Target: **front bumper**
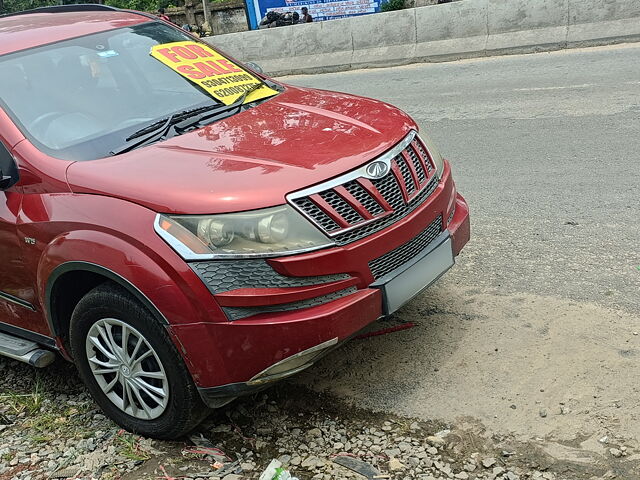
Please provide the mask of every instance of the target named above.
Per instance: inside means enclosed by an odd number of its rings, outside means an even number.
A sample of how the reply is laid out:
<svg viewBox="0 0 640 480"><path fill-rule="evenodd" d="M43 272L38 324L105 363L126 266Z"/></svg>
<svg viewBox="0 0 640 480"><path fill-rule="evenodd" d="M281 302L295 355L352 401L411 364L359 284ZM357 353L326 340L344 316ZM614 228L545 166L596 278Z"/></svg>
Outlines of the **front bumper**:
<svg viewBox="0 0 640 480"><path fill-rule="evenodd" d="M268 260L269 265L277 275L287 278L301 278L334 276L329 284L281 288L242 288L222 294L211 292L227 314L241 305L252 309L249 316L227 321L172 325L171 330L177 343L181 346L191 372L205 402L213 407L222 405L234 397L259 390L273 381L292 375L308 367L324 355L346 341L369 324L389 312L382 285L408 267L409 261L390 271L383 271L376 277L373 261L382 259L388 264L386 257L395 252L415 259L426 258L421 265L429 265L428 253L445 238L450 244L451 256L457 255L470 238L469 210L464 198L457 193L447 163L441 183L429 199L410 215L382 231L348 245L306 254ZM329 287L347 293L329 301L300 309L282 310L281 305L294 305L312 295L324 295ZM424 249L419 241L438 220L445 228L438 227L438 241L430 241ZM443 264L442 271L432 271L415 291L420 291L450 267Z"/></svg>
<svg viewBox="0 0 640 480"><path fill-rule="evenodd" d="M194 378L204 400L211 406L218 406L224 399L256 391L273 381L284 378L300 371L314 362L323 354L342 343L382 315L382 293L376 289L365 289L327 304L299 311L282 312L275 321L269 314L258 315L247 320L240 320L232 322L176 326L172 329L182 344L188 345L189 357L197 362ZM295 360L296 355L317 347L323 343L326 348L317 349L318 355L310 355L305 362L288 365L282 360ZM269 370L275 366L283 367L270 376ZM224 365L224 370L220 369L219 365ZM193 352L199 352L196 358Z"/></svg>

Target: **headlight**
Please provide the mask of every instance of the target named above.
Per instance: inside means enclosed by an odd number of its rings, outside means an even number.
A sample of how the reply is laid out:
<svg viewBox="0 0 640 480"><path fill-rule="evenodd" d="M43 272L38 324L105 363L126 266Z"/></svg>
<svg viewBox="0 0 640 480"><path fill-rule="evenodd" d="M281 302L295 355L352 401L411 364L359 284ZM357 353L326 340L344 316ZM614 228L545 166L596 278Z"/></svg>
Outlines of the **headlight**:
<svg viewBox="0 0 640 480"><path fill-rule="evenodd" d="M288 205L240 213L199 216L172 216L158 215L155 227L158 234L166 241L186 260L204 259L228 257L259 257L285 255L313 250L333 245L332 241L318 230L308 221Z"/></svg>
<svg viewBox="0 0 640 480"><path fill-rule="evenodd" d="M420 133L419 137L423 142L427 148L428 152L431 156L435 165L438 178L442 177L444 167L444 163L443 158L432 140L424 133Z"/></svg>

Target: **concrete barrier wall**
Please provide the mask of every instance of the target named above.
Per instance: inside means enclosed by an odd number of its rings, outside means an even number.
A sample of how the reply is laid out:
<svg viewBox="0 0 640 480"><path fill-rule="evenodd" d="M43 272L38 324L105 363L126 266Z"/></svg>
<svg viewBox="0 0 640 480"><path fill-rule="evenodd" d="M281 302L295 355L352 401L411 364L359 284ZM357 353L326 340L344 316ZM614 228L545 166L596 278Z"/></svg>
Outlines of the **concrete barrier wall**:
<svg viewBox="0 0 640 480"><path fill-rule="evenodd" d="M553 50L577 46L595 45L640 40L640 0L461 0L463 1L344 19L209 37L207 41L241 60L258 62L267 73L275 75L324 72L367 67L396 65L422 61L441 61L489 55Z"/></svg>

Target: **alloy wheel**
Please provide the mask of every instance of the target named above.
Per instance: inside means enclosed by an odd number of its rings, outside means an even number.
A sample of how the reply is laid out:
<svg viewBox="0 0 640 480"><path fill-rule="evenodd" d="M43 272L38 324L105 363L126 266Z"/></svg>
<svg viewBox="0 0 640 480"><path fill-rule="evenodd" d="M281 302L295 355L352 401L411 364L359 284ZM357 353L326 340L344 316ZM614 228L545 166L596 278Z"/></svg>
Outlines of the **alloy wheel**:
<svg viewBox="0 0 640 480"><path fill-rule="evenodd" d="M85 341L87 358L92 374L105 395L122 411L138 419L150 420L160 417L166 408L169 400L169 385L165 370L156 352L140 332L123 321L111 318L97 320L91 327Z"/></svg>

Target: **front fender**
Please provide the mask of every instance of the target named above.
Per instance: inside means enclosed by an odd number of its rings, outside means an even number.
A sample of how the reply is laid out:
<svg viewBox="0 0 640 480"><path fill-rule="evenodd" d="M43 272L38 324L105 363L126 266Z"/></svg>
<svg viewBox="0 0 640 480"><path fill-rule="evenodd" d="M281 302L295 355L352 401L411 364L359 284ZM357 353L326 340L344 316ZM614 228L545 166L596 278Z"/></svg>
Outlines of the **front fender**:
<svg viewBox="0 0 640 480"><path fill-rule="evenodd" d="M98 269L108 277L144 297L160 313L159 318L171 324L219 321L227 321L221 310L203 283L180 257L155 233L153 226L156 213L144 207L121 200L95 195L54 194L50 195L25 195L19 227L23 235L35 239L34 250L28 256L31 271L37 272L38 297L45 312L50 312L47 293L62 274L75 269Z"/></svg>
<svg viewBox="0 0 640 480"><path fill-rule="evenodd" d="M50 295L56 281L66 273L74 271L87 271L102 275L123 286L146 305L159 321L166 324L190 323L210 319L205 310L196 307L201 304L188 285L192 283L196 286L203 284L187 266L173 265L165 260L158 262L158 258L154 258L125 240L104 232L85 230L80 230L63 234L55 238L45 249L38 267L38 281L39 295L45 306L45 311L50 312L51 300ZM194 277L192 282L188 280L190 276Z"/></svg>
<svg viewBox="0 0 640 480"><path fill-rule="evenodd" d="M166 324L169 335L182 355L195 380L198 381L200 374L176 334L175 326L186 324L195 324L228 321L207 288L191 269L156 233L153 227L156 213L144 207L121 200L95 195L61 194L25 196L22 215L19 227L23 235L35 239L34 251L28 257L36 276L38 299L46 313L49 328L63 351L62 336L52 315L52 292L56 284L69 272L86 271L99 274L121 285L142 302L160 323ZM218 354L212 351L209 356L212 363L218 362Z"/></svg>

